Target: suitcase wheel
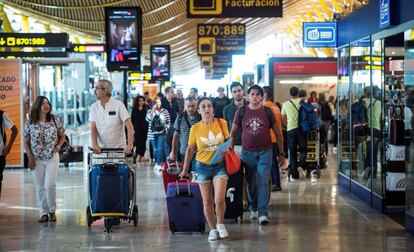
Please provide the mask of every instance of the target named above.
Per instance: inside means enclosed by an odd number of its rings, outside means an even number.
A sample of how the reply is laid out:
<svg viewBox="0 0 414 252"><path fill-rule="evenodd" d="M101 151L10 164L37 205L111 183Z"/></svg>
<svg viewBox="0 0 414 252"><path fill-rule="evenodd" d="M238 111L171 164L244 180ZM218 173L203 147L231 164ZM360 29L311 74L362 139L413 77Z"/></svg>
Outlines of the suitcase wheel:
<svg viewBox="0 0 414 252"><path fill-rule="evenodd" d="M137 205L134 205L133 210L132 216L133 218L134 226L137 226L138 222L138 209Z"/></svg>
<svg viewBox="0 0 414 252"><path fill-rule="evenodd" d="M199 230L201 234L203 234L205 230L205 223L200 223Z"/></svg>
<svg viewBox="0 0 414 252"><path fill-rule="evenodd" d="M173 234L177 231L175 225L172 223L169 224L171 233Z"/></svg>
<svg viewBox="0 0 414 252"><path fill-rule="evenodd" d="M89 206L87 206L86 211L87 223L88 227L91 227L91 225L93 221L90 210Z"/></svg>
<svg viewBox="0 0 414 252"><path fill-rule="evenodd" d="M111 226L112 228L112 219L109 219L105 218L104 221L105 228L104 232L109 233L113 232L112 231Z"/></svg>

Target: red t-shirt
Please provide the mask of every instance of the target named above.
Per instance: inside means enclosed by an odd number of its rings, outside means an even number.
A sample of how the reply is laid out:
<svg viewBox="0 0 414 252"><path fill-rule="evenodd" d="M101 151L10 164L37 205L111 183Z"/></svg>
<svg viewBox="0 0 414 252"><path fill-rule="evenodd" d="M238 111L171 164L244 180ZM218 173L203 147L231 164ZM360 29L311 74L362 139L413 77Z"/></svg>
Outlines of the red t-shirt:
<svg viewBox="0 0 414 252"><path fill-rule="evenodd" d="M263 106L259 109L255 110L251 110L248 106L246 106L242 122L242 146L243 150L252 151L260 151L272 149L271 135L269 129L270 128L269 121ZM239 125L238 111L237 110L234 120L234 124ZM272 113L271 119L272 125L275 124L275 119Z"/></svg>

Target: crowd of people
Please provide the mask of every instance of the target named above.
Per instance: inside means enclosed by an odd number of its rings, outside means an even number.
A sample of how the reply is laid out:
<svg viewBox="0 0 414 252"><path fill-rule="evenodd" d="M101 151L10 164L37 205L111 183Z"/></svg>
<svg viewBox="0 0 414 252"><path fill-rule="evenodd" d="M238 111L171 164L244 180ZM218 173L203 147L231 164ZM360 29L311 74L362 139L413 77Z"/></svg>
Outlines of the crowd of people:
<svg viewBox="0 0 414 252"><path fill-rule="evenodd" d="M220 87L216 98L212 98L199 96L197 88L193 88L186 99L180 89L175 93L174 87L168 87L153 100L149 98L148 93L135 97L130 115L122 102L111 97L113 87L110 80L99 80L95 86L95 95L97 100L90 109L91 145L94 153L100 153L103 148L123 148L126 154L130 154L135 149L138 162L152 161L154 170L161 170L163 162L169 159L183 162L183 169L179 176L183 177L191 173L193 180L199 184L204 206L204 213L210 229L208 241L226 238L229 234L224 226L225 196L228 177L223 160L211 164L217 148L225 141L231 137L231 146L242 160L242 169L244 173L244 188L243 201L250 211L250 220L257 220L261 226L270 223L267 208L270 191L281 191L281 175L289 175L290 182L299 179L299 171L304 171L304 175L308 177L306 162L306 149L307 133L301 130L299 112L304 103L312 104L320 118L322 134L327 135L328 128L334 123L335 103L333 96L326 100L325 94L320 94L318 99L314 93L307 99L306 91L293 86L290 90L291 99L281 104L273 102L273 88L250 85L245 96L243 86L236 81L230 85L232 100L224 95L224 88ZM64 130L62 121L51 113L51 105L47 97L39 96L34 103L24 129L24 147L29 159L29 168L34 170L38 200L41 211L39 222L56 221L56 180L59 163L59 151L65 140ZM0 141L0 167L2 172L5 165L5 156L9 153L17 132L9 117L4 113L4 121L1 125L12 129L13 135L8 143ZM147 143L148 141L150 159L146 161ZM285 162L289 157L289 166ZM297 156L300 152L299 162Z"/></svg>

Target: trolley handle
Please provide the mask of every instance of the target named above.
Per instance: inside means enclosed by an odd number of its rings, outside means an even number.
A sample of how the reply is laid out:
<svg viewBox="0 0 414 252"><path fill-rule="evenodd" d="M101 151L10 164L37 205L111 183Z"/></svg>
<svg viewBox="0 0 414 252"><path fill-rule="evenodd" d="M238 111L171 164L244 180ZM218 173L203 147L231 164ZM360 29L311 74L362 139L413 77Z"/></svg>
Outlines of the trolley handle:
<svg viewBox="0 0 414 252"><path fill-rule="evenodd" d="M125 150L122 148L101 148L101 153L107 153L122 152ZM93 152L93 148L91 147L89 147L89 149L92 153Z"/></svg>

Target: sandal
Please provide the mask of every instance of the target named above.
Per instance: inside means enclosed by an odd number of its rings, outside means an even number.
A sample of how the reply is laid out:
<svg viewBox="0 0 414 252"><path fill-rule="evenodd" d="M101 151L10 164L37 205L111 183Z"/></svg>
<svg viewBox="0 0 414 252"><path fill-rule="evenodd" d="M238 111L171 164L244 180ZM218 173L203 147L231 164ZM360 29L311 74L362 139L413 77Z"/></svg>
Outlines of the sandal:
<svg viewBox="0 0 414 252"><path fill-rule="evenodd" d="M42 215L40 219L37 221L40 223L48 222L49 219L48 215Z"/></svg>

